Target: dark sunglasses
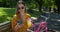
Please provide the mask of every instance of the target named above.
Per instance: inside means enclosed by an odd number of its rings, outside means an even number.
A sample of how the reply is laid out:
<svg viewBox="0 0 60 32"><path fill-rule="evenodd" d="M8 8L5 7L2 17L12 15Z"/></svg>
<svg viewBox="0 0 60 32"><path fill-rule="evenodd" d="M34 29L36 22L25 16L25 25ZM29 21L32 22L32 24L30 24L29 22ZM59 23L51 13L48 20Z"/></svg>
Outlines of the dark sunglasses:
<svg viewBox="0 0 60 32"><path fill-rule="evenodd" d="M17 7L17 10L24 9L26 8L24 7Z"/></svg>

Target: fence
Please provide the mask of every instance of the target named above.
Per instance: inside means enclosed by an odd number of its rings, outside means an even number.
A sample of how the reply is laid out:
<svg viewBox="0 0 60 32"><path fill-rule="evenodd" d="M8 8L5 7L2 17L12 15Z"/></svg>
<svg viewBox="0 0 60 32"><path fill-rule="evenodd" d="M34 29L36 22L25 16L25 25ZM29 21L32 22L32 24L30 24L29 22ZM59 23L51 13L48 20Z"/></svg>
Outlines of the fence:
<svg viewBox="0 0 60 32"><path fill-rule="evenodd" d="M11 32L11 22L9 21L5 21L7 22L0 23L0 32Z"/></svg>

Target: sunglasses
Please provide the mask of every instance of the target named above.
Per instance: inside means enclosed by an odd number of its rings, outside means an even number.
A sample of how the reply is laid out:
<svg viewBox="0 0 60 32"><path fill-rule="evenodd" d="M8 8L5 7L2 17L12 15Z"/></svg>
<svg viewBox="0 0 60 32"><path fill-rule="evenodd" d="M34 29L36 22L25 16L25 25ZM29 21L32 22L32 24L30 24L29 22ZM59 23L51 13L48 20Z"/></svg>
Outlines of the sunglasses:
<svg viewBox="0 0 60 32"><path fill-rule="evenodd" d="M24 9L26 8L24 7L17 7L17 10Z"/></svg>

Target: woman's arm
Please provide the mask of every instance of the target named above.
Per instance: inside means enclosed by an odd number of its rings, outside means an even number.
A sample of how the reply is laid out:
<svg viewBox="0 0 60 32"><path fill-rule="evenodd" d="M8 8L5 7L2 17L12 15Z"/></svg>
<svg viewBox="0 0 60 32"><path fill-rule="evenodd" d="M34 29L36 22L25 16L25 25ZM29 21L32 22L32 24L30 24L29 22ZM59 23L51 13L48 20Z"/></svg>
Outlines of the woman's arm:
<svg viewBox="0 0 60 32"><path fill-rule="evenodd" d="M16 16L15 16L12 21L12 30L14 30L16 23L17 25L17 20L18 20Z"/></svg>

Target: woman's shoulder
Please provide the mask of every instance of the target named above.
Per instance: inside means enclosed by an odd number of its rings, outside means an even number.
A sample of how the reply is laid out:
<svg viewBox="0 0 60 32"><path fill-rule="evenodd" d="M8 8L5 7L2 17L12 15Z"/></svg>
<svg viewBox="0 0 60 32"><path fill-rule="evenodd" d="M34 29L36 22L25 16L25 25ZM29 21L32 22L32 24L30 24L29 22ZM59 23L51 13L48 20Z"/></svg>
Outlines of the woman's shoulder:
<svg viewBox="0 0 60 32"><path fill-rule="evenodd" d="M26 14L26 18L28 18L32 16L30 14Z"/></svg>
<svg viewBox="0 0 60 32"><path fill-rule="evenodd" d="M26 16L29 16L30 18L31 15L27 13L26 12Z"/></svg>
<svg viewBox="0 0 60 32"><path fill-rule="evenodd" d="M16 15L13 15L13 19L17 20L18 19Z"/></svg>

